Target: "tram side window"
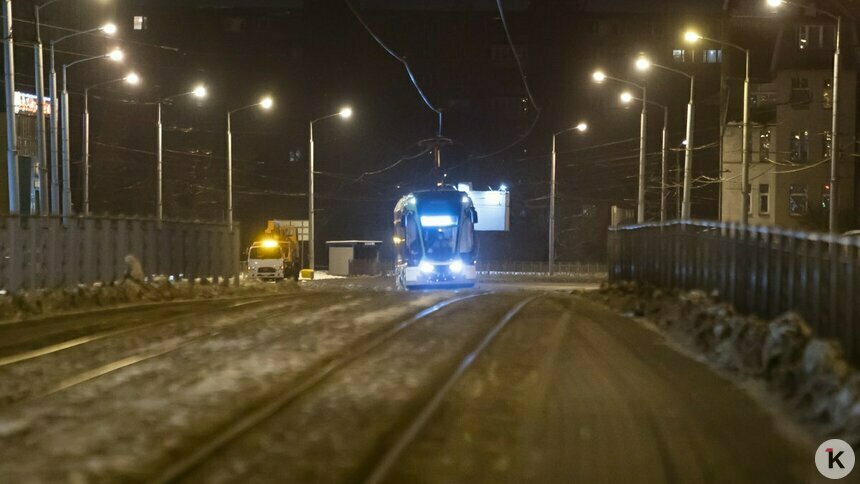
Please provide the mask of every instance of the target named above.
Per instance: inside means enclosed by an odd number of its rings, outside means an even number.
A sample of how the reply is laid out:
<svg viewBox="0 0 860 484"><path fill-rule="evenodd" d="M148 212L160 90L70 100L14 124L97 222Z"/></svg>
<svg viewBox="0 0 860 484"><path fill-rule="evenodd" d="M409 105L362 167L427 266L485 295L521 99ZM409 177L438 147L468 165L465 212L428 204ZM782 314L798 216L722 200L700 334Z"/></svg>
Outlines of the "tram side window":
<svg viewBox="0 0 860 484"><path fill-rule="evenodd" d="M474 233L472 219L468 216L461 216L459 235L459 251L461 254L470 253L473 251L474 243Z"/></svg>

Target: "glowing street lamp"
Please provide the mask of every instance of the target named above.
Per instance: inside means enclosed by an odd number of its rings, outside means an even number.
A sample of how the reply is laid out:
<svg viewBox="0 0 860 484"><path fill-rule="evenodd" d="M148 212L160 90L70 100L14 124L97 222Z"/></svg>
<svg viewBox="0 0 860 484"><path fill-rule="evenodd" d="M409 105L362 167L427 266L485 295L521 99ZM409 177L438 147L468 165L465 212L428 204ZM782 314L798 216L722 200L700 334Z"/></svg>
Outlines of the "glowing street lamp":
<svg viewBox="0 0 860 484"><path fill-rule="evenodd" d="M654 63L649 58L644 55L640 55L635 61L635 65L638 70L643 72L655 68L677 74L686 77L690 83L690 94L687 108L686 131L686 140L693 140L694 124L694 108L695 76L677 69ZM691 199L692 177L693 155L693 142L685 143L685 156L681 219L691 219ZM691 38L698 40L699 36L693 32L689 32Z"/></svg>
<svg viewBox="0 0 860 484"><path fill-rule="evenodd" d="M309 228L308 253L309 269L314 270L315 266L315 255L314 246L315 242L314 229L315 226L314 221L314 144L313 127L316 122L331 118L338 116L345 120L350 118L353 114L353 109L347 105L337 112L312 120L309 124L309 171L308 175L309 179L308 202L309 206L308 213Z"/></svg>
<svg viewBox="0 0 860 484"><path fill-rule="evenodd" d="M59 168L61 156L60 129L60 100L57 94L57 79L55 59L55 45L63 41L82 35L102 32L108 35L113 35L117 30L116 25L109 23L84 31L74 32L50 41L50 53L49 96L51 100L50 132L51 142L51 158L50 177L51 189L50 206L52 215L60 215L60 210ZM44 89L41 81L44 77L42 55L39 14L40 9L58 0L50 0L35 7L37 36L36 47L37 51L36 60L36 83L38 110L37 115L37 130L44 125ZM47 149L45 145L44 134L37 133L37 137L40 144L40 156L44 164L47 157ZM68 168L64 166L64 171Z"/></svg>
<svg viewBox="0 0 860 484"><path fill-rule="evenodd" d="M205 98L208 93L206 87L201 84L195 87L190 91L159 99L157 102L157 161L156 168L157 170L156 217L160 225L163 219L163 127L162 120L163 102L187 96L193 96L199 99Z"/></svg>
<svg viewBox="0 0 860 484"><path fill-rule="evenodd" d="M70 177L70 152L69 101L67 85L68 75L68 68L86 62L103 59L108 59L114 62L121 62L125 56L120 49L114 49L106 54L84 58L63 65L62 92L62 147L63 191L63 205L62 210L64 217L72 215L72 207ZM105 27L103 27L97 30L101 30Z"/></svg>
<svg viewBox="0 0 860 484"><path fill-rule="evenodd" d="M587 131L588 127L586 122L581 122L576 125L553 134L552 141L551 171L550 192L549 226L548 243L549 247L548 254L548 272L550 276L554 273L555 250L555 217L556 195L556 189L557 141L556 139L558 135L572 131L576 131L583 133ZM506 188L503 184L499 191L504 191Z"/></svg>
<svg viewBox="0 0 860 484"><path fill-rule="evenodd" d="M123 82L134 87L140 83L140 78L135 72L131 72L124 77L102 82L89 86L84 89L84 110L83 114L82 143L83 181L83 214L86 216L90 215L90 199L89 195L90 177L90 148L89 150L90 133L89 96L89 91L93 89L116 83Z"/></svg>
<svg viewBox="0 0 860 484"><path fill-rule="evenodd" d="M231 110L227 111L227 219L230 230L233 231L233 213L234 209L233 204L232 149L232 114L259 106L262 110L270 110L274 104L272 97L267 96L262 98L259 102Z"/></svg>
<svg viewBox="0 0 860 484"><path fill-rule="evenodd" d="M664 105L648 100L648 101L635 97L631 92L625 92L620 95L621 102L628 104L634 101L639 101L650 104L662 110L663 114L662 146L661 167L661 191L660 220L662 224L667 220L667 205L668 163L668 107Z"/></svg>
<svg viewBox="0 0 860 484"><path fill-rule="evenodd" d="M750 117L749 91L750 85L750 50L732 43L722 41L702 36L694 31L689 31L685 33L685 40L690 43L694 43L701 40L736 49L744 53L745 57L745 69L743 103L742 156L741 222L744 225L748 224L749 218L750 189L749 176L749 168L751 156L750 135L749 137ZM692 143L688 136L688 151Z"/></svg>
<svg viewBox="0 0 860 484"><path fill-rule="evenodd" d="M643 102L640 117L640 142L639 165L638 191L637 208L637 223L645 223L645 194L646 186L645 181L646 159L647 107L647 102ZM595 71L592 76L593 80L598 83L602 83L606 80L611 80L632 87L639 89L641 92L641 99L647 99L646 86L623 79L610 76L601 71Z"/></svg>

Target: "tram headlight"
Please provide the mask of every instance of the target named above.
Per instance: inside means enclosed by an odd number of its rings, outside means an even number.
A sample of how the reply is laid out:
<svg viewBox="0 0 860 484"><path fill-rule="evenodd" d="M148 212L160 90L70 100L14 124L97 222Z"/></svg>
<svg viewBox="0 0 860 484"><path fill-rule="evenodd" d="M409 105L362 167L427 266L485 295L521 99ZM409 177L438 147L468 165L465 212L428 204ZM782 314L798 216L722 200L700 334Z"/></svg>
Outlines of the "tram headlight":
<svg viewBox="0 0 860 484"><path fill-rule="evenodd" d="M459 273L462 271L464 266L462 261L460 260L453 260L449 266L449 268L452 273Z"/></svg>
<svg viewBox="0 0 860 484"><path fill-rule="evenodd" d="M421 261L418 267L421 272L425 274L429 274L433 272L435 268L432 264L426 261Z"/></svg>

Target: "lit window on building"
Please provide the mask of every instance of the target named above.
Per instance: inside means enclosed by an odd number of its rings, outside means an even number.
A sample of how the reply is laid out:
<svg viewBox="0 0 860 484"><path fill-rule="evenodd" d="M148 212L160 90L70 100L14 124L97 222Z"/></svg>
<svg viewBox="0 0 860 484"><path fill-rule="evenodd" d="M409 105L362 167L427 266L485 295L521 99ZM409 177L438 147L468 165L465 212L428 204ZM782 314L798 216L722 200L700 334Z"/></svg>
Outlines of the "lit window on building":
<svg viewBox="0 0 860 484"><path fill-rule="evenodd" d="M767 127L761 129L760 136L759 159L760 162L768 162L770 158L771 145L771 141L772 133L771 128Z"/></svg>
<svg viewBox="0 0 860 484"><path fill-rule="evenodd" d="M676 63L685 63L686 61L686 51L683 49L673 49L673 61Z"/></svg>
<svg viewBox="0 0 860 484"><path fill-rule="evenodd" d="M768 184L759 184L759 215L768 215L770 211L769 208L769 203L770 197Z"/></svg>
<svg viewBox="0 0 860 484"><path fill-rule="evenodd" d="M143 16L133 16L133 30L139 31L146 30L147 22L147 17Z"/></svg>
<svg viewBox="0 0 860 484"><path fill-rule="evenodd" d="M792 77L791 99L790 100L793 105L807 105L811 100L811 94L809 86L809 79L805 77Z"/></svg>
<svg viewBox="0 0 860 484"><path fill-rule="evenodd" d="M832 138L832 134L830 130L825 130L822 135L822 156L826 159L831 157L832 153L832 144L833 140Z"/></svg>
<svg viewBox="0 0 860 484"><path fill-rule="evenodd" d="M803 131L792 131L790 141L790 161L794 163L806 163L809 159L809 133L807 129Z"/></svg>
<svg viewBox="0 0 860 484"><path fill-rule="evenodd" d="M828 79L823 80L822 99L823 108L828 109L832 108L833 84L832 79Z"/></svg>
<svg viewBox="0 0 860 484"><path fill-rule="evenodd" d="M703 52L703 63L710 64L722 63L722 50L718 49L705 49Z"/></svg>
<svg viewBox="0 0 860 484"><path fill-rule="evenodd" d="M821 208L828 211L831 197L831 186L828 182L822 185L821 194Z"/></svg>
<svg viewBox="0 0 860 484"><path fill-rule="evenodd" d="M813 49L820 49L824 47L824 29L822 25L802 25L798 27L798 49L802 51Z"/></svg>
<svg viewBox="0 0 860 484"><path fill-rule="evenodd" d="M808 214L808 193L807 186L802 184L795 185L790 185L789 190L789 213L793 216L802 216Z"/></svg>

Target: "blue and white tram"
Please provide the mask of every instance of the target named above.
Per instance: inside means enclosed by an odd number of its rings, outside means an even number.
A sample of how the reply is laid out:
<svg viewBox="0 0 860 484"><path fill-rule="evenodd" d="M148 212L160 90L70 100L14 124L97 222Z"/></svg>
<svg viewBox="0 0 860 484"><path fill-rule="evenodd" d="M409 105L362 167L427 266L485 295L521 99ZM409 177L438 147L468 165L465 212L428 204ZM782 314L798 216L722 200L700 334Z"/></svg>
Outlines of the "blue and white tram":
<svg viewBox="0 0 860 484"><path fill-rule="evenodd" d="M477 244L474 227L478 220L474 205L468 194L451 188L415 192L399 200L394 211L394 240L397 252L396 273L398 287L411 289L439 287L473 287L476 280Z"/></svg>

